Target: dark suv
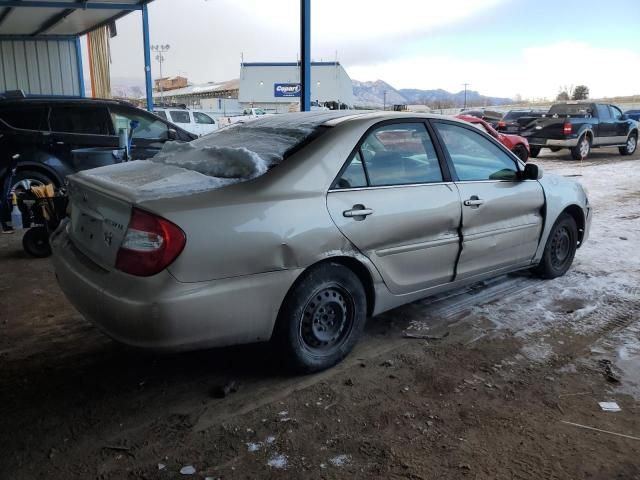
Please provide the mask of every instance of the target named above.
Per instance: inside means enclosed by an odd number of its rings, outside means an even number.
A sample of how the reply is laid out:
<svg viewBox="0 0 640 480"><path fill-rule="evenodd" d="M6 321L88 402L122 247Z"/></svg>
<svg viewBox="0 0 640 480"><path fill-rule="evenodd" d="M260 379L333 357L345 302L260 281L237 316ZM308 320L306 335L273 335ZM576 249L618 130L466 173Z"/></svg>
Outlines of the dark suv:
<svg viewBox="0 0 640 480"><path fill-rule="evenodd" d="M167 140L189 141L198 137L165 120L125 102L113 100L46 98L29 98L0 99L0 172L12 156L19 154L17 170L12 187L28 189L30 185L53 183L57 186L63 185L66 175L97 166L83 160L83 156L74 155L72 150L95 147L107 147L117 149L119 144L118 132L122 128L129 128L133 120L138 124L133 133L131 155L133 159L144 159L155 155Z"/></svg>

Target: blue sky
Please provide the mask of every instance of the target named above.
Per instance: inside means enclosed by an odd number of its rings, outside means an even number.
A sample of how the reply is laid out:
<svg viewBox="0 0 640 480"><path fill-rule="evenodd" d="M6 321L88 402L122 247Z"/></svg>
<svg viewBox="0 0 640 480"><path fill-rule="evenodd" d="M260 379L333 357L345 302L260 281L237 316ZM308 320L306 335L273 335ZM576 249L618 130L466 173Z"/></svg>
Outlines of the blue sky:
<svg viewBox="0 0 640 480"><path fill-rule="evenodd" d="M596 96L640 94L640 7L637 1L627 0L603 1L462 0L312 0L312 54L315 59L333 59L336 53L352 78L360 80L384 79L396 88L441 88L458 91L464 81L472 84L471 88L490 95L511 96L518 94L528 98L553 97L560 86L585 82ZM172 44L164 74L184 74L196 82L227 80L238 76L240 53L249 61L272 61L295 60L298 50L298 0L183 0L178 1L156 0L150 6L152 42ZM119 36L112 40L114 77L141 77L140 17L130 15L118 23Z"/></svg>

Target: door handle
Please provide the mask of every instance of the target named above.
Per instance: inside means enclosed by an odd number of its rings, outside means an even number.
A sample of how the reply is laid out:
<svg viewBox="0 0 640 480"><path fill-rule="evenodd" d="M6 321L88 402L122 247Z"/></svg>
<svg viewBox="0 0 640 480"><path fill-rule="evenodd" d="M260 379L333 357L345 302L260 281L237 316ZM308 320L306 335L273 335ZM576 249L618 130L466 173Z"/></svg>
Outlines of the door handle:
<svg viewBox="0 0 640 480"><path fill-rule="evenodd" d="M343 211L343 216L349 218L354 218L357 220L364 220L365 217L374 213L373 209L367 208L363 205L357 204L359 205L354 205L352 209ZM361 217L363 218L356 218Z"/></svg>
<svg viewBox="0 0 640 480"><path fill-rule="evenodd" d="M484 204L484 200L480 199L479 197L475 195L464 201L464 206L478 207L483 204Z"/></svg>

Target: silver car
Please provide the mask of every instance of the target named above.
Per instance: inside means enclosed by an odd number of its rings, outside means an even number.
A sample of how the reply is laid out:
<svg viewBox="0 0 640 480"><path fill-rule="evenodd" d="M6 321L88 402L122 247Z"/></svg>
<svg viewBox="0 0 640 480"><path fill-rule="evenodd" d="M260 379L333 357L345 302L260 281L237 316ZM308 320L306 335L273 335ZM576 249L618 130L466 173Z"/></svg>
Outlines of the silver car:
<svg viewBox="0 0 640 480"><path fill-rule="evenodd" d="M523 163L494 139L469 124L448 117L390 112L343 111L283 114L224 129L187 144L170 144L152 161L138 161L86 171L69 177L71 216L52 236L53 260L61 288L76 308L112 338L129 345L159 349L190 349L273 340L291 368L306 372L329 368L347 355L361 334L366 318L418 299L490 277L528 268L545 279L563 275L571 266L576 250L587 239L592 211L581 185L564 177L542 176L541 167Z"/></svg>

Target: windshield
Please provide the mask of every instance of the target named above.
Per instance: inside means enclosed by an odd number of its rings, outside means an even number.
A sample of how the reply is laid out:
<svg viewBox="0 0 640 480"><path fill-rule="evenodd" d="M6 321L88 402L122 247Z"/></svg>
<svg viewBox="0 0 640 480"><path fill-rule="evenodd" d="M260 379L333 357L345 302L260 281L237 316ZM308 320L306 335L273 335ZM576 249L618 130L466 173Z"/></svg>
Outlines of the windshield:
<svg viewBox="0 0 640 480"><path fill-rule="evenodd" d="M575 115L583 116L590 115L590 111L587 111L591 109L591 104L558 104L552 106L547 114L550 116L556 115L560 116Z"/></svg>

